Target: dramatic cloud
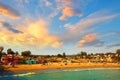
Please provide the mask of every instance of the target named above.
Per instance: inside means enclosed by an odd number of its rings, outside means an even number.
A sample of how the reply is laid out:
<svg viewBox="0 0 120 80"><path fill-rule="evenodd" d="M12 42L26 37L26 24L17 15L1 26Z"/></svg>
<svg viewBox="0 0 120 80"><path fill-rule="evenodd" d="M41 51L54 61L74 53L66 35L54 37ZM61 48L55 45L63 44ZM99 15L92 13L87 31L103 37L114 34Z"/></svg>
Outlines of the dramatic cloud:
<svg viewBox="0 0 120 80"><path fill-rule="evenodd" d="M74 0L76 1L72 0L55 0L55 2L53 0L54 3L53 2L54 8L53 6L52 9L52 14L51 12L50 17L53 17L59 14L60 12L61 14L62 15L58 18L61 20L65 20L70 17L75 16L82 16L83 14L82 13L82 9L81 9L83 6L85 1L81 0ZM54 4L55 3L57 4L54 5Z"/></svg>
<svg viewBox="0 0 120 80"><path fill-rule="evenodd" d="M18 30L13 28L12 25L8 24L10 23L5 22L1 22L2 25L9 30L15 33L22 33L22 32Z"/></svg>
<svg viewBox="0 0 120 80"><path fill-rule="evenodd" d="M76 48L83 47L93 46L97 46L98 47L103 45L104 43L104 42L97 39L96 38L97 34L95 33L91 34L88 34L84 36L82 40L79 41L77 46L76 47Z"/></svg>
<svg viewBox="0 0 120 80"><path fill-rule="evenodd" d="M95 40L97 34L95 33L91 34L89 34L85 35L83 39L87 41L87 42L91 42Z"/></svg>
<svg viewBox="0 0 120 80"><path fill-rule="evenodd" d="M56 1L60 3L60 5L58 6L59 7L57 8L62 10L62 17L61 15L59 19L61 20L65 20L69 17L76 16L82 16L81 6L83 5L83 1L81 0L58 0Z"/></svg>
<svg viewBox="0 0 120 80"><path fill-rule="evenodd" d="M4 37L0 37L0 43L3 42L1 43L7 44L22 45L33 46L46 47L50 47L57 48L61 46L62 44L62 42L60 42L58 37L50 34L48 28L45 26L47 26L45 21L43 20L41 20L33 22L30 21L25 24L21 26L16 27L24 33L19 33L15 34L14 32L16 31L13 31L13 28L8 28L7 26L7 30L5 27L6 25L10 26L7 24L6 24L1 27L2 29L0 35L1 36L2 36ZM4 36L3 35L4 33Z"/></svg>
<svg viewBox="0 0 120 80"><path fill-rule="evenodd" d="M82 37L83 36L90 33L94 31L97 26L98 25L102 23L103 25L105 22L109 22L114 19L118 17L119 17L120 14L114 14L108 15L109 13L110 12L106 13L106 11L102 11L104 10L100 11L99 11L91 14L86 17L83 18L74 24L68 23L64 25L65 30L66 30L63 34L62 36L61 34L61 37L62 41L67 42L71 42L69 43L74 42L75 42L81 39ZM107 35L104 33L103 35L99 35L99 37L100 37ZM105 26L108 27L110 26ZM110 33L111 35L111 32ZM65 34L67 35L64 35ZM84 44L84 41L83 42Z"/></svg>
<svg viewBox="0 0 120 80"><path fill-rule="evenodd" d="M56 17L55 16L60 14L60 15L59 19L61 20L65 20L70 17L75 16L81 16L82 14L82 8L84 4L84 2L87 2L83 0L74 0L76 1L72 0L36 0L38 1L34 0L14 0L18 5L20 8L20 9L24 9L24 8L29 11L29 6L33 5L33 9L35 10L31 10L34 12L39 15L40 13L41 15L46 17L47 16L50 18ZM31 4L33 3L38 3L35 5Z"/></svg>
<svg viewBox="0 0 120 80"><path fill-rule="evenodd" d="M119 16L120 14L106 15L102 13L106 13L103 11L98 11L100 12L96 12L89 15L85 18L82 19L75 24L69 24L69 23L64 25L64 27L68 29L71 34L79 34L81 32L86 31L95 27L95 25L103 22L109 21Z"/></svg>
<svg viewBox="0 0 120 80"><path fill-rule="evenodd" d="M17 11L10 6L9 6L5 4L1 2L3 1L0 1L0 14L1 14L10 18L14 19L18 19L20 16L21 15L17 12L19 11Z"/></svg>
<svg viewBox="0 0 120 80"><path fill-rule="evenodd" d="M94 41L96 37L96 33L92 33L94 34L88 34L84 36L82 40L79 41L80 46L82 46L86 43L88 43Z"/></svg>
<svg viewBox="0 0 120 80"><path fill-rule="evenodd" d="M69 8L65 8L62 13L63 15L58 19L63 20L65 20L67 16L71 17L71 16L75 15L74 14L73 10Z"/></svg>

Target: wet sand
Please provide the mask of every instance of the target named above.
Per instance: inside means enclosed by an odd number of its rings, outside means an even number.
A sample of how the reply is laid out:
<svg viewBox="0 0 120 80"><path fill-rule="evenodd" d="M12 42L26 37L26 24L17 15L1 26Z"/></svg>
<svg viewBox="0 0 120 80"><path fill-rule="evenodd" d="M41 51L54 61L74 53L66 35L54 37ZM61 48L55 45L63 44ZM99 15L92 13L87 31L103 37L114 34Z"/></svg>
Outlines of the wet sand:
<svg viewBox="0 0 120 80"><path fill-rule="evenodd" d="M6 70L15 71L31 70L38 70L51 69L55 69L70 68L100 68L109 67L107 68L113 67L111 68L115 67L120 68L120 64L114 63L69 63L66 65L63 63L51 63L53 64L48 64L44 65L40 64L34 64L28 65L26 64L22 65L24 64L20 65L15 65L15 67L12 67L7 65L3 65L3 66Z"/></svg>

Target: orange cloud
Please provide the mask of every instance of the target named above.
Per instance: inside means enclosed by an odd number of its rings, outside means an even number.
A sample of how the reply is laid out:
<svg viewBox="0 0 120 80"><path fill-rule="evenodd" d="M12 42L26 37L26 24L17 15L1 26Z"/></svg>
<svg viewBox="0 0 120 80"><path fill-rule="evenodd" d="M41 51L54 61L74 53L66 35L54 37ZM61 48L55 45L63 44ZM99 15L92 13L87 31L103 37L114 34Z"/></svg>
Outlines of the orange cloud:
<svg viewBox="0 0 120 80"><path fill-rule="evenodd" d="M24 33L15 33L11 31L10 31L2 26L1 27L2 29L0 35L1 36L3 37L0 37L0 43L16 45L21 45L32 46L36 46L43 47L43 48L47 47L60 48L58 47L62 46L62 42L60 42L58 37L50 34L49 31L50 30L46 27L47 25L47 23L43 20L38 20L40 21L32 22L28 22L24 25L26 26L18 26L17 28L23 32Z"/></svg>
<svg viewBox="0 0 120 80"><path fill-rule="evenodd" d="M69 17L76 16L82 16L82 12L80 6L81 8L82 3L81 0L75 0L77 1L71 0L56 0L59 4L57 8L58 10L59 8L62 12L62 15L58 18L61 20L65 20ZM78 6L79 4L79 8Z"/></svg>
<svg viewBox="0 0 120 80"><path fill-rule="evenodd" d="M61 42L57 42L59 41L55 42L54 41L54 45L53 43L52 45L53 48L58 48L64 44Z"/></svg>
<svg viewBox="0 0 120 80"><path fill-rule="evenodd" d="M91 42L95 40L97 34L95 33L91 34L88 34L84 36L84 40L88 42Z"/></svg>
<svg viewBox="0 0 120 80"><path fill-rule="evenodd" d="M86 40L80 40L79 42L80 46L84 45L86 42Z"/></svg>
<svg viewBox="0 0 120 80"><path fill-rule="evenodd" d="M27 34L28 33L32 36L36 37L37 38L43 38L43 37L48 35L48 28L47 30L45 21L40 20L40 21L35 22L31 23L32 22L28 23L27 27L28 25L26 32L27 30Z"/></svg>
<svg viewBox="0 0 120 80"><path fill-rule="evenodd" d="M68 7L67 6L64 10L63 8L62 15L59 19L62 20L64 20L68 17L70 17L74 15L74 11Z"/></svg>
<svg viewBox="0 0 120 80"><path fill-rule="evenodd" d="M96 35L98 34L94 33L92 34L88 34L84 36L82 40L79 41L79 45L77 46L83 46L84 44L92 42L96 39Z"/></svg>
<svg viewBox="0 0 120 80"><path fill-rule="evenodd" d="M0 3L0 13L3 15L13 19L18 19L20 16L18 12L11 7L2 3L1 1Z"/></svg>

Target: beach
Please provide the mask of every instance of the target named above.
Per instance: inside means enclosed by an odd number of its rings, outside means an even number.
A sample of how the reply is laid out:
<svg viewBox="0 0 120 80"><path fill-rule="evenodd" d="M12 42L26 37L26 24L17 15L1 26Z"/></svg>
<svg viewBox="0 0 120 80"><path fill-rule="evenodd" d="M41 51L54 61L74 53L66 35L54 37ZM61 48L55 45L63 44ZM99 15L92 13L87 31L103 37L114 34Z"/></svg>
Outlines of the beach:
<svg viewBox="0 0 120 80"><path fill-rule="evenodd" d="M40 64L31 64L29 65L27 64L15 65L15 67L7 66L9 65L4 65L2 66L6 69L4 70L14 71L18 71L33 70L39 70L52 69L56 69L71 68L105 68L103 67L108 68L106 67L111 68L111 67L114 68L114 67L117 68L115 67L120 68L120 64L116 63L70 63L66 64L60 63L51 63L53 64L48 64L44 65Z"/></svg>

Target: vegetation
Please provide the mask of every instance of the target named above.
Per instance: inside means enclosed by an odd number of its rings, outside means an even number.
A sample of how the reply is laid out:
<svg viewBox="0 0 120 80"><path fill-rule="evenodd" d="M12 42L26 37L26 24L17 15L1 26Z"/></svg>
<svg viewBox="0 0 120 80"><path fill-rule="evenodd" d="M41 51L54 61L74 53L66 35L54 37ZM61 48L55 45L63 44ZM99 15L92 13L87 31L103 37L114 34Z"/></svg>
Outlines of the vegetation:
<svg viewBox="0 0 120 80"><path fill-rule="evenodd" d="M57 54L57 57L61 58L59 57L64 58L66 57L66 53L64 52L61 54Z"/></svg>
<svg viewBox="0 0 120 80"><path fill-rule="evenodd" d="M62 55L60 54L58 54L57 57L62 57Z"/></svg>
<svg viewBox="0 0 120 80"><path fill-rule="evenodd" d="M0 46L0 61L1 63L1 58L3 53L1 52L5 49L4 48L3 46Z"/></svg>
<svg viewBox="0 0 120 80"><path fill-rule="evenodd" d="M9 54L14 55L15 54L13 50L11 48L7 50L7 54Z"/></svg>
<svg viewBox="0 0 120 80"><path fill-rule="evenodd" d="M81 58L86 58L87 57L87 53L82 51L76 55L79 56Z"/></svg>
<svg viewBox="0 0 120 80"><path fill-rule="evenodd" d="M120 49L118 49L117 48L116 53L120 55Z"/></svg>
<svg viewBox="0 0 120 80"><path fill-rule="evenodd" d="M66 57L66 53L64 52L62 56L65 57Z"/></svg>
<svg viewBox="0 0 120 80"><path fill-rule="evenodd" d="M96 53L87 54L87 52L83 51L80 52L75 55L66 55L66 53L64 52L60 54L54 55L33 55L32 56L31 51L27 50L29 51L25 51L21 52L21 56L18 51L14 52L10 47L9 49L7 49L7 55L12 54L10 55L12 55L12 60L14 60L14 57L19 56L19 64L25 64L25 60L30 59L39 59L40 56L41 58L41 59L51 62L60 62L61 60L65 61L67 60L71 60L73 62L86 62L84 61L89 62L87 61L94 62L115 62L120 63L120 49L118 49L117 48L116 53L110 53L112 52L104 53L98 53L94 54ZM0 46L0 61L2 56L2 55L6 55L6 54L4 51L3 53L4 47L2 46ZM12 66L14 67L14 62Z"/></svg>
<svg viewBox="0 0 120 80"><path fill-rule="evenodd" d="M29 51L25 51L21 52L22 56L29 57L31 55L31 51L27 50Z"/></svg>
<svg viewBox="0 0 120 80"><path fill-rule="evenodd" d="M13 50L10 48L7 50L7 54L11 54L12 56L12 67L14 67L14 60L13 62L14 58L14 54L15 54Z"/></svg>

